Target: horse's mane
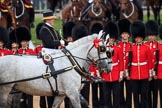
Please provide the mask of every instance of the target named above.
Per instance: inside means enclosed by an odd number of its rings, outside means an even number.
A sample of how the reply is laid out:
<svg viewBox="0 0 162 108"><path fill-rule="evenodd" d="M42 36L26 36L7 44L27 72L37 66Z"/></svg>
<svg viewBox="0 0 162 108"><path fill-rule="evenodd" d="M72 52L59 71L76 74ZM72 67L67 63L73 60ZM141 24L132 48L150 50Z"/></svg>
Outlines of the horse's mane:
<svg viewBox="0 0 162 108"><path fill-rule="evenodd" d="M91 34L93 35L89 35L85 37L84 37L73 42L67 46L65 47L69 50L73 49L81 45L87 44L90 40L91 41L97 37L97 34Z"/></svg>

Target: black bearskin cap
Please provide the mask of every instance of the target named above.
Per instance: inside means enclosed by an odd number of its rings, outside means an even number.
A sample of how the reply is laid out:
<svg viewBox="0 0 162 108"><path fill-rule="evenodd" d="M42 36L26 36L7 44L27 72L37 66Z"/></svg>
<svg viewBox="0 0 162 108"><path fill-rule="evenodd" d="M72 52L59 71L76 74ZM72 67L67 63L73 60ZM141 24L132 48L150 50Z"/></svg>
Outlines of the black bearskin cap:
<svg viewBox="0 0 162 108"><path fill-rule="evenodd" d="M0 26L0 41L1 41L5 44L7 44L9 40L9 35L7 29L3 28L5 27Z"/></svg>
<svg viewBox="0 0 162 108"><path fill-rule="evenodd" d="M159 27L159 36L162 41L162 23Z"/></svg>
<svg viewBox="0 0 162 108"><path fill-rule="evenodd" d="M111 21L107 24L106 24L103 30L105 33L105 35L109 34L110 38L113 38L117 40L118 38L119 32L117 24L114 22Z"/></svg>
<svg viewBox="0 0 162 108"><path fill-rule="evenodd" d="M157 36L158 34L158 23L157 22L153 20L148 20L150 21L147 21L145 25L146 27L146 36L151 35L153 35Z"/></svg>
<svg viewBox="0 0 162 108"><path fill-rule="evenodd" d="M95 33L99 33L99 31L103 29L103 27L100 23L97 23L93 24L93 25L90 31L92 32L90 32L91 34Z"/></svg>
<svg viewBox="0 0 162 108"><path fill-rule="evenodd" d="M72 35L72 29L75 25L75 23L71 21L69 21L64 24L63 25L63 35L64 39L67 39L67 37Z"/></svg>
<svg viewBox="0 0 162 108"><path fill-rule="evenodd" d="M40 30L42 26L42 25L45 23L41 22L36 26L36 36L38 40L42 40L40 38L40 33L39 35L40 31Z"/></svg>
<svg viewBox="0 0 162 108"><path fill-rule="evenodd" d="M29 29L25 27L19 27L15 29L16 35L19 43L20 42L24 40L29 41L31 40L31 35Z"/></svg>
<svg viewBox="0 0 162 108"><path fill-rule="evenodd" d="M133 22L130 26L130 31L133 38L134 39L138 36L139 37L143 37L141 38L145 39L145 33L146 35L145 31L146 33L145 28L145 24L141 21L138 20L138 21Z"/></svg>
<svg viewBox="0 0 162 108"><path fill-rule="evenodd" d="M74 41L79 39L88 35L88 28L84 25L75 25L72 30L72 36Z"/></svg>
<svg viewBox="0 0 162 108"><path fill-rule="evenodd" d="M129 20L127 19L123 19L118 22L119 31L120 35L124 32L126 32L130 34L130 24L131 24Z"/></svg>

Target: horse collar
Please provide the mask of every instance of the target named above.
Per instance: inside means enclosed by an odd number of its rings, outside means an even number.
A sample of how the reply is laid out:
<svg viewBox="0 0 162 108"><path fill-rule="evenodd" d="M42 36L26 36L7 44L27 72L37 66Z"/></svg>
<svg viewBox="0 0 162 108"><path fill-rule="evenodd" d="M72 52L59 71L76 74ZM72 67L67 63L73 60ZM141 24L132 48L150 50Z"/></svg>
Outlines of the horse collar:
<svg viewBox="0 0 162 108"><path fill-rule="evenodd" d="M100 15L101 15L102 11L102 8L100 8L100 12L98 13L94 12L94 4L93 2L92 7L91 9L93 14L97 17Z"/></svg>
<svg viewBox="0 0 162 108"><path fill-rule="evenodd" d="M123 13L123 16L126 18L128 18L132 16L135 10L135 7L133 3L131 2L130 1L132 8L132 12L128 15L125 14L127 13Z"/></svg>

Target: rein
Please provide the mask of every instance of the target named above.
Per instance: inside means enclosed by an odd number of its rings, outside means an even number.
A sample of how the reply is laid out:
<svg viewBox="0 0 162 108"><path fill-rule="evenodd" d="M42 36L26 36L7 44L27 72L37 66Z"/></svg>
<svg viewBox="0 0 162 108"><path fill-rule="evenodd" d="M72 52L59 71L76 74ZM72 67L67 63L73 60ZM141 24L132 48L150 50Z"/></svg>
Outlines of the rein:
<svg viewBox="0 0 162 108"><path fill-rule="evenodd" d="M43 73L42 75L30 78L23 79L19 80L13 81L2 83L0 83L0 87L1 86L14 83L23 82L37 79L41 78L46 79L52 76L57 76L55 75L61 74L68 71L73 69L74 67L73 66L69 66L69 67L55 71L56 72L51 72Z"/></svg>

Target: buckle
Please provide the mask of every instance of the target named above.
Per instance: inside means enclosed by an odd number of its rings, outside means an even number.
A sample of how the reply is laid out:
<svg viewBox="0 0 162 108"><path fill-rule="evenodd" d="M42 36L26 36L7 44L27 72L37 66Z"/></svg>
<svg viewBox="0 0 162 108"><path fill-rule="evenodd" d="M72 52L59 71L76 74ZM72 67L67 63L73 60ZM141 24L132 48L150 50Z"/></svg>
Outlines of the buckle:
<svg viewBox="0 0 162 108"><path fill-rule="evenodd" d="M47 72L49 73L44 73L42 74L43 78L43 79L47 79L51 77L51 73Z"/></svg>

